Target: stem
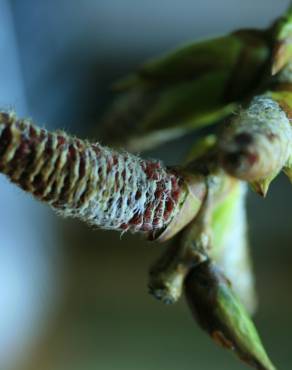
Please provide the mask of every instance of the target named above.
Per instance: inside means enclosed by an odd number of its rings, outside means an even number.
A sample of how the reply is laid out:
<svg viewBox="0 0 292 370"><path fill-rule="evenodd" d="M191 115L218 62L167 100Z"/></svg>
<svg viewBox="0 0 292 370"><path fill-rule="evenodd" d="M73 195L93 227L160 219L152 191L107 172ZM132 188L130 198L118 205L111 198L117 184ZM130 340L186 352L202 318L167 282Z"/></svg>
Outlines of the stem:
<svg viewBox="0 0 292 370"><path fill-rule="evenodd" d="M125 152L120 153L103 146L97 143L93 144L86 141L71 137L63 132L52 133L34 126L31 122L24 120L17 120L13 114L0 113L0 171L8 176L10 180L39 199L50 205L61 215L79 218L93 225L106 229L147 233L156 233L165 229L179 212L182 205L188 197L188 189L182 176L173 169L164 167L160 162L145 160Z"/></svg>

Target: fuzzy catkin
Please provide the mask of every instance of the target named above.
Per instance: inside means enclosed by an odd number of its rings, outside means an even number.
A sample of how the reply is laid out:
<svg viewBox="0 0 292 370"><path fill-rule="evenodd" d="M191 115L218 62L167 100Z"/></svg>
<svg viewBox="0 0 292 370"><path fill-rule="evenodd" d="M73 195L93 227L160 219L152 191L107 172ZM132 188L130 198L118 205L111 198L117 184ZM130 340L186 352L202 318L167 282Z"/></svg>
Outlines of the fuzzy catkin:
<svg viewBox="0 0 292 370"><path fill-rule="evenodd" d="M177 213L186 196L187 191L182 178L173 170L165 168L160 162L143 160L126 152L120 152L114 151L97 143L93 144L87 141L72 137L61 131L52 133L37 127L27 120L17 120L12 113L0 113L0 171L8 176L10 180L42 201L46 202L61 215L80 218L90 224L106 229L137 232L152 232L165 228Z"/></svg>

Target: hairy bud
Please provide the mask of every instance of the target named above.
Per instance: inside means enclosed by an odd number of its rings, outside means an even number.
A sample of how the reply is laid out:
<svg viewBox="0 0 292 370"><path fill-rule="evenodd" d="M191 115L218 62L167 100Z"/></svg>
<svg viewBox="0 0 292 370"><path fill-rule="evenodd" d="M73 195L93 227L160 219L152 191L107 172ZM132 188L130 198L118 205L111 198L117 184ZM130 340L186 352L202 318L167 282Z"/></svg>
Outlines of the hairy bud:
<svg viewBox="0 0 292 370"><path fill-rule="evenodd" d="M222 136L220 147L221 162L225 170L231 175L240 179L251 182L255 182L267 179L270 180L276 176L284 166L291 155L292 149L292 132L290 123L286 114L279 104L267 95L255 97L251 102L247 109L242 109L232 120Z"/></svg>

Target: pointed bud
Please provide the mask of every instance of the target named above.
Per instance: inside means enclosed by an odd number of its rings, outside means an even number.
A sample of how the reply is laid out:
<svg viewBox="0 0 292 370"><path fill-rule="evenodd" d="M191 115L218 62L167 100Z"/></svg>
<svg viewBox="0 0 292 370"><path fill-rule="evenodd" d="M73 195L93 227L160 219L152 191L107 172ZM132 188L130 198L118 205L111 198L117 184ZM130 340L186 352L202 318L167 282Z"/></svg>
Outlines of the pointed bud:
<svg viewBox="0 0 292 370"><path fill-rule="evenodd" d="M253 190L259 195L263 197L266 197L267 193L268 193L269 187L275 176L271 176L273 177L269 177L253 182L250 183L250 184Z"/></svg>
<svg viewBox="0 0 292 370"><path fill-rule="evenodd" d="M242 360L256 369L263 370L275 370L274 366L269 359L264 349L256 329L245 309L233 291L230 283L216 266L210 262L206 262L194 268L187 277L185 283L185 289L187 301L195 318L202 329L206 330L215 342L232 351Z"/></svg>

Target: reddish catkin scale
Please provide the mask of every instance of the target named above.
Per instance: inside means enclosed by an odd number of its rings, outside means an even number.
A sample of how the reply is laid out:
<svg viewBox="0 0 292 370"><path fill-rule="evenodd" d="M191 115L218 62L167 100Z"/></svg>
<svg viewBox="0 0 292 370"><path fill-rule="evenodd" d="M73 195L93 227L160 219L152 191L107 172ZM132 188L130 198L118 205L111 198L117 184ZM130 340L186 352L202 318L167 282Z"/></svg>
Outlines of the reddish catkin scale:
<svg viewBox="0 0 292 370"><path fill-rule="evenodd" d="M105 229L149 233L155 233L164 230L178 214L183 205L188 198L188 187L182 176L173 169L164 167L160 162L143 160L126 152L119 152L112 150L97 143L93 144L70 136L62 132L51 133L35 126L29 121L19 120L11 113L0 113L0 170L9 177L11 181L53 207L61 215L79 218L91 224Z"/></svg>

